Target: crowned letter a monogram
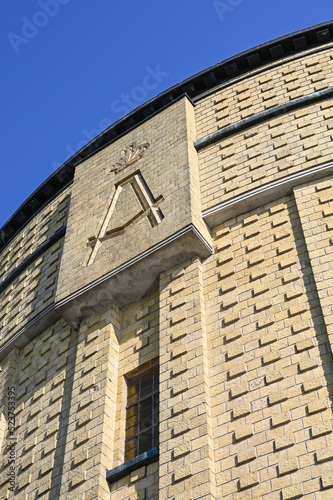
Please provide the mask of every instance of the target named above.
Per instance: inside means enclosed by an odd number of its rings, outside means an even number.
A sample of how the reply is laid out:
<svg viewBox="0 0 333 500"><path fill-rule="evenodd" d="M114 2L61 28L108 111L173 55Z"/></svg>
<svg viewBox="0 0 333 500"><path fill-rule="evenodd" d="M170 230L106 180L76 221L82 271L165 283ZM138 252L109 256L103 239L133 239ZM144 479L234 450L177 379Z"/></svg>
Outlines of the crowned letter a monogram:
<svg viewBox="0 0 333 500"><path fill-rule="evenodd" d="M89 248L87 256L84 265L88 266L93 263L101 246L104 241L113 237L122 232L131 224L144 216L152 229L162 221L164 217L159 205L163 200L162 194L155 199L148 186L143 176L140 171L136 171L131 175L114 185L115 190L97 235L89 238L87 244ZM124 187L124 185L130 184L133 194L136 198L141 208L141 210L130 219L120 226L112 229L108 231L107 228L109 224Z"/></svg>

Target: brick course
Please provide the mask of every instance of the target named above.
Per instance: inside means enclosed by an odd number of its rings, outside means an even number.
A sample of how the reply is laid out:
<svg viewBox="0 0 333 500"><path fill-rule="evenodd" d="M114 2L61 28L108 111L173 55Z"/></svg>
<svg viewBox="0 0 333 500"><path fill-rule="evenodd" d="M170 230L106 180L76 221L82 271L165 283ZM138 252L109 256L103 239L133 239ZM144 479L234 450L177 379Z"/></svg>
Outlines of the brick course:
<svg viewBox="0 0 333 500"><path fill-rule="evenodd" d="M196 152L196 141L284 103L333 87L331 43L324 44L317 53L313 48L289 55L223 82L192 100L182 96L78 165L73 184L43 206L1 251L1 283L58 230L67 225L65 234L18 274L0 294L0 454L0 498L12 498L9 483L10 436L8 430L8 387L15 387L15 414L17 490L15 498L107 500L291 500L295 498L328 499L333 495L332 463L333 457L332 409L333 283L333 162L331 97L277 115L212 142ZM142 463L109 485L105 473L124 464L127 379L158 363L160 376L159 457L151 463ZM155 207L128 225L141 206L132 184L125 182L108 229L124 228L113 238L103 241L94 261L87 267L88 237L95 237L117 186L139 170L154 197L164 196L159 206L165 217L153 228L148 223ZM189 225L207 250L205 259L196 254L186 258L190 239L179 239L172 260L163 241L189 229ZM150 143L141 160L116 173L108 172L128 145ZM123 308L109 300L115 288L122 297L148 275L152 276L151 284ZM143 266L123 287L118 284L129 259L142 259ZM155 244L161 249L161 271L145 264ZM98 287L111 272L117 272L112 289ZM68 301L78 311L75 320L58 305ZM95 298L91 306L83 301L81 292L85 286Z"/></svg>

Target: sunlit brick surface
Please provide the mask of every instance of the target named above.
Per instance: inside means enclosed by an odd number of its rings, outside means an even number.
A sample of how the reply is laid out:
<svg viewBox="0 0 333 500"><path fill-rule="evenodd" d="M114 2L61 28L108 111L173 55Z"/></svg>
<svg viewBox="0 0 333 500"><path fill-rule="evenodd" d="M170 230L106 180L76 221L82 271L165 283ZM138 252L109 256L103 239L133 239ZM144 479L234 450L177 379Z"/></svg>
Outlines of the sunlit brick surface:
<svg viewBox="0 0 333 500"><path fill-rule="evenodd" d="M182 92L165 101L162 108L154 109L154 100L139 124L131 126L77 165L72 184L45 203L2 249L0 279L0 500L293 500L331 500L333 496L333 436L332 429L333 337L333 179L332 49L324 29L308 46L217 82L191 99ZM159 453L151 458L132 452L137 463L125 462L126 430L132 426L131 442L139 436L138 411L126 428L129 395L140 375L153 367L159 375L159 404ZM146 149L139 159L123 163L123 169L113 169L115 163L144 144ZM11 459L15 454L15 494L11 489ZM313 96L292 109L280 106ZM240 122L252 118L258 122L242 128ZM150 430L157 423L149 414L147 424ZM208 136L231 127L225 136ZM14 432L10 411L15 406ZM302 47L303 39L296 38L295 44ZM201 83L196 79L190 94ZM266 114L280 105L278 113Z"/></svg>

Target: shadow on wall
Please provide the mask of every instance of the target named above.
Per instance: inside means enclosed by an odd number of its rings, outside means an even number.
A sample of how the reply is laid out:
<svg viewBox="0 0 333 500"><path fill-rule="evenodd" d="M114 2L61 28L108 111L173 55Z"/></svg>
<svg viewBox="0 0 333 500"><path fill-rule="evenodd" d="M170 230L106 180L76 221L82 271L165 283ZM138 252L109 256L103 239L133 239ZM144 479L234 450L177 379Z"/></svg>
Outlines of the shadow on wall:
<svg viewBox="0 0 333 500"><path fill-rule="evenodd" d="M47 310L52 308L54 301L58 278L61 257L63 252L64 234L68 215L69 203L69 194L64 194L42 210L40 214L36 214L35 219L22 229L21 233L9 244L10 252L7 252L7 271L0 284L4 289L1 293L1 301L3 312L1 320L2 340L6 341L16 333L23 330L25 336L18 342L19 347L34 337L36 325L31 328L29 323L34 322L38 317L43 315ZM16 255L20 258L12 259L12 255Z"/></svg>
<svg viewBox="0 0 333 500"><path fill-rule="evenodd" d="M22 259L17 259L13 266L9 267L2 283L16 275L1 293L1 302L4 313L1 327L3 344L17 333L22 332L21 338L16 339L18 347L13 347L1 363L0 384L0 454L1 458L0 471L0 487L9 487L10 467L15 457L16 485L24 474L29 471L36 459L40 460L48 452L42 451L44 443L37 441L36 434L41 425L45 424L45 439L47 439L48 427L53 428L62 411L54 408L49 408L43 401L43 394L57 387L58 392L71 393L71 373L73 369L72 356L67 359L65 352L69 347L70 328L57 315L52 328L40 327L44 333L35 339L36 333L41 333L36 326L36 319L53 307L61 257L63 248L64 235L43 252L39 250L60 230L66 226L69 206L69 194L63 194L37 215L38 221L31 221L22 230L24 237L20 234L9 244L12 248L12 252L16 253L15 245L19 237ZM50 382L59 375L59 383ZM61 371L62 361L64 365L66 374ZM11 431L13 421L15 427L13 435ZM58 401L58 396L53 396L54 401ZM27 462L23 466L23 456ZM61 374L55 374L59 369ZM54 208L50 211L50 205Z"/></svg>
<svg viewBox="0 0 333 500"><path fill-rule="evenodd" d="M301 223L297 211L296 205L293 201L286 204L291 222L291 228L295 241L296 250L299 263L299 271L300 277L295 283L296 287L300 287L304 291L305 301L300 300L299 305L308 304L309 310L304 309L301 315L301 321L294 321L292 327L293 345L296 341L296 352L299 356L298 372L295 377L295 385L302 385L302 391L299 404L296 409L308 403L322 403L322 410L326 410L325 396L329 398L330 402L327 409L331 414L329 422L332 418L332 409L333 398L329 388L333 374L333 363L331 346L328 337L325 321L321 307L314 277ZM308 405L304 410L306 417L318 412L319 404L316 410ZM310 435L310 428L308 430L307 440L317 436ZM323 375L325 382L320 379ZM318 418L318 425L322 419ZM301 291L299 297L301 298Z"/></svg>
<svg viewBox="0 0 333 500"><path fill-rule="evenodd" d="M10 382L15 392L15 429L14 438L16 445L14 450L16 474L16 484L15 491L28 490L30 481L36 481L38 487L44 487L47 479L47 490L54 487L54 499L60 498L61 477L63 470L66 440L69 430L71 404L77 352L77 336L63 320L59 320L54 326L49 328L20 351L16 347L6 359L7 373L5 387ZM7 427L2 454L0 477L6 477L9 471L12 448L7 446L10 442L11 438Z"/></svg>
<svg viewBox="0 0 333 500"><path fill-rule="evenodd" d="M117 395L117 406L114 437L115 435L112 468L119 466L125 462L126 418L127 394L127 380L143 373L158 361L159 351L159 305L160 297L159 292L154 292L145 296L138 302L131 304L122 310L122 314L119 344L119 365ZM146 498L152 500L158 498L159 463L157 461L149 465L144 466L144 474L140 467L140 473L136 475L135 471L110 484L110 493L119 495L121 494L126 498L137 492L137 498Z"/></svg>

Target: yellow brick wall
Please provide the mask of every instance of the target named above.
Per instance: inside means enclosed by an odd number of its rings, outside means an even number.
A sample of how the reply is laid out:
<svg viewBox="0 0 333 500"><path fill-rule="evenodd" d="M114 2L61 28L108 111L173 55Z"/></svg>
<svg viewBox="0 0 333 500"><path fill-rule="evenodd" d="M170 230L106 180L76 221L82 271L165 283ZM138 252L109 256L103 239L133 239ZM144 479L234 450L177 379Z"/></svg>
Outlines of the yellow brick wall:
<svg viewBox="0 0 333 500"><path fill-rule="evenodd" d="M202 262L199 257L185 258L180 247L176 266L162 272L144 298L121 309L111 303L86 317L75 331L61 318L29 342L29 338L9 352L0 365L0 500L57 500L293 500L331 500L333 488L332 384L333 380L333 283L332 278L333 182L331 173L318 180L302 180L276 201L262 202L256 197L256 207L209 229L200 211L237 201L237 197L333 161L331 99L285 113L195 152L194 141L248 117L332 86L332 50L329 44L316 53L311 50L255 70L220 85L217 91L196 100L195 105L184 96L82 163L76 169L73 188L63 192L29 222L2 252L1 281L67 222L67 235L34 261L0 295L1 346L47 308L150 248L192 223L207 242L213 234L214 254ZM160 378L160 434L159 461L140 467L109 485L105 473L124 463L127 377L159 362ZM88 237L95 236L115 184L140 169L154 196L162 195L163 222L151 229L143 217L115 238L104 242L94 263L85 268ZM16 388L16 458L18 487L14 497L9 488L10 437L8 431L8 387ZM125 146L150 142L142 160L116 175L108 173ZM118 227L130 219L140 207L127 184L108 228Z"/></svg>
<svg viewBox="0 0 333 500"><path fill-rule="evenodd" d="M332 177L328 177L320 181L310 183L307 185L302 185L294 189L294 193L300 217L302 223L304 236L313 272L320 304L323 312L326 327L331 347L333 351L332 308L331 308L332 282L332 266L331 262L332 246L332 235L333 225L332 221L333 209L333 188Z"/></svg>
<svg viewBox="0 0 333 500"><path fill-rule="evenodd" d="M125 376L134 374L158 361L159 353L159 294L156 292L147 296L138 303L134 303L122 310L121 323L121 331L119 351L119 366L117 396L117 410L115 422L115 445L112 466L115 467L124 462L125 429L127 388Z"/></svg>
<svg viewBox="0 0 333 500"><path fill-rule="evenodd" d="M141 468L134 471L129 475L117 481L111 485L111 500L155 500L159 499L159 466L158 461L149 465L141 467Z"/></svg>
<svg viewBox="0 0 333 500"><path fill-rule="evenodd" d="M199 152L199 162L201 185L202 209L205 210L271 182L280 180L291 174L331 161L333 157L331 133L333 125L332 98L314 105L305 106L300 110L283 114L277 114L275 118L219 141ZM327 88L332 85L332 73L329 69L332 65L332 49L328 46L326 50L300 58L294 61L287 61L274 68L268 67L245 79L237 79L226 87L199 101L196 106L197 139L201 138L236 122L295 99ZM295 90L290 91L291 85Z"/></svg>
<svg viewBox="0 0 333 500"><path fill-rule="evenodd" d="M277 499L294 498L292 491L301 492L305 498L312 498L313 491L320 491L330 472L332 455L329 451L333 443L331 399L332 389L332 355L316 286L316 279L313 273L300 219L294 198L290 196L245 214L214 229L215 255L206 262L205 287L210 385L212 408L215 468L217 485L217 498L229 499ZM301 201L309 203L309 196ZM318 498L330 498L324 494Z"/></svg>
<svg viewBox="0 0 333 500"><path fill-rule="evenodd" d="M66 382L66 375L70 368L68 357L70 349L70 328L61 320L50 328L20 351L17 349L11 352L1 363L2 370L0 374L1 382L1 409L7 423L5 431L5 437L1 452L0 494L5 498L9 487L8 478L8 444L12 439L8 432L8 404L7 387L12 385L15 389L15 418L16 422L15 431L16 443L15 450L16 460L17 492L15 496L23 498L27 495L41 494L49 489L51 481L60 481L55 476L59 473L59 469L54 468L54 464L59 465L59 455L64 451L60 417L65 413L62 404L62 399Z"/></svg>
<svg viewBox="0 0 333 500"><path fill-rule="evenodd" d="M152 500L158 498L158 461L112 484L112 496L105 478L106 472L124 461L125 409L127 395L125 377L128 373L137 371L158 359L159 349L159 298L156 292L121 311L112 304L90 316L81 324L79 332L75 332L62 320L46 330L23 349L12 351L2 363L0 374L1 398L0 440L1 444L0 498L6 498L9 487L8 443L10 439L7 422L7 386L15 386L16 398L16 429L17 443L16 450L17 494L23 498L34 498L36 494L42 499L64 498L105 499L132 498L146 498Z"/></svg>
<svg viewBox="0 0 333 500"><path fill-rule="evenodd" d="M275 64L271 63L265 67L247 72L245 76L229 80L226 84L222 85L220 90L199 101L196 106L196 118L198 139L234 123L297 98L325 89L333 84L332 72L328 70L332 63L332 49L329 43L322 51L314 52L313 50L302 53L300 57L286 57Z"/></svg>
<svg viewBox="0 0 333 500"><path fill-rule="evenodd" d="M160 500L175 498L176 500L197 499L213 500L215 496L215 486L211 421L211 409L209 391L207 346L202 264L198 258L193 258L161 274L160 279L160 452Z"/></svg>
<svg viewBox="0 0 333 500"><path fill-rule="evenodd" d="M281 180L292 174L332 161L333 157L333 148L331 138L333 125L331 108L333 104L332 99L318 104L305 107L292 113L286 114L219 142L199 152L199 160L201 179L202 207L205 210L272 182Z"/></svg>
<svg viewBox="0 0 333 500"><path fill-rule="evenodd" d="M2 264L0 272L0 281L2 281L27 257L64 225L65 225L69 207L70 195L70 187L63 191L54 199L39 211L8 244L2 251L0 255Z"/></svg>
<svg viewBox="0 0 333 500"><path fill-rule="evenodd" d="M0 347L31 320L54 303L60 262L64 239L63 237L41 255L10 283L8 287L0 293ZM41 245L47 241L57 231L66 224L69 206L70 190L66 189L36 215L13 239L4 249L0 256L1 260L0 283Z"/></svg>
<svg viewBox="0 0 333 500"><path fill-rule="evenodd" d="M195 130L193 104L183 97L138 127L78 166L75 173L64 254L62 259L56 301L61 300L104 275L131 260L190 224L195 224L205 237L210 237L209 232L201 218L198 163L193 143L195 136ZM115 185L136 172L141 172L154 198L164 196L159 206L164 216L163 220L154 227L150 227L146 217L136 220L117 236L103 241L94 262L87 266L86 262L89 251L87 244L89 237L97 237L116 189ZM111 218L108 230L117 227L133 216L139 207L133 196L132 188L128 186L119 195L115 216ZM150 145L139 162L134 163L118 173L110 172L115 163L119 160L122 150L131 144L141 145L149 142Z"/></svg>

